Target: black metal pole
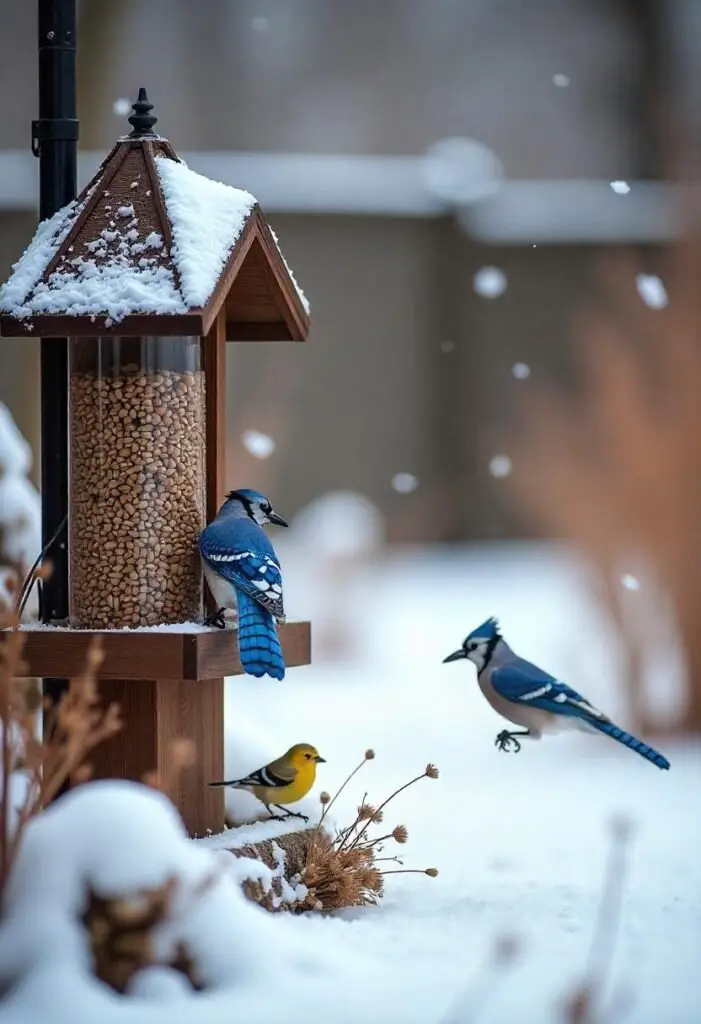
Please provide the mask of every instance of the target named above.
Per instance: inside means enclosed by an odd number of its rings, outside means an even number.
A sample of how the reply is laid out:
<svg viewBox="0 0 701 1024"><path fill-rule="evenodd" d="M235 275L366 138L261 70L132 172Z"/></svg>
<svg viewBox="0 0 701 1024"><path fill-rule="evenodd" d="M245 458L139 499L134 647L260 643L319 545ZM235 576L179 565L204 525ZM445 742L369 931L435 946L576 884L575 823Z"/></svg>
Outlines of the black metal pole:
<svg viewBox="0 0 701 1024"><path fill-rule="evenodd" d="M76 197L77 185L76 50L76 0L38 0L39 120L32 122L32 150L40 160L40 219L47 219ZM47 338L41 340L41 452L42 544L46 546L68 512L68 339ZM68 614L68 528L61 531L46 553L52 565L52 575L43 585L42 616L44 622L65 618ZM56 700L65 688L65 680L46 679L44 683L45 694Z"/></svg>

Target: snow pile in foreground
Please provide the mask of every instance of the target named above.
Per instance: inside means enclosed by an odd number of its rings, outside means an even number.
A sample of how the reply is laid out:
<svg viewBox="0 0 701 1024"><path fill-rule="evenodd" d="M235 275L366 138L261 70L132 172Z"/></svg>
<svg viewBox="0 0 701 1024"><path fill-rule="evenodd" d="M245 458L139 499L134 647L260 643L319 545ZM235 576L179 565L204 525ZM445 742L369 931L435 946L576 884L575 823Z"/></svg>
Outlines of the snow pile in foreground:
<svg viewBox="0 0 701 1024"><path fill-rule="evenodd" d="M325 946L320 932L306 919L269 914L244 898L236 877L246 863L228 853L189 841L174 809L163 795L136 784L115 781L91 783L75 790L30 824L10 883L0 935L0 990L8 993L0 1006L1 1024L26 1024L70 1021L74 1024L122 1024L147 1021L151 1024L229 1024L233 1021L264 1024L289 1021L290 1006L307 1021L323 1021L337 1000L339 977L347 990L334 1021L361 1020L366 983L386 973L361 954L350 958ZM80 921L89 887L103 897L123 897L163 885L173 874L181 881L171 916L155 933L157 955L167 962L179 942L185 943L205 987L200 993L192 989L182 975L169 967L151 967L135 977L130 994L122 997L93 977L86 932ZM399 993L400 979L398 972L386 974Z"/></svg>
<svg viewBox="0 0 701 1024"><path fill-rule="evenodd" d="M583 567L562 549L545 545L495 545L395 551L363 567L348 604L361 645L355 663L322 661L315 650L312 666L291 671L289 685L238 676L227 682L227 776L242 775L301 740L316 744L328 763L319 765L316 787L298 809L314 816L321 788L333 794L369 746L377 755L346 788L332 810L340 824L348 824L365 792L375 805L430 761L438 765L441 777L429 787L413 786L394 801L382 827L406 824L410 839L400 850L407 867L437 866L441 874L433 881L414 875L388 876L381 906L304 922L351 958L359 953L404 974L404 991L396 1001L366 983L365 1019L373 1024L505 1024L562 1022L561 1000L580 981L588 960L610 842L609 821L623 814L634 826L618 936L606 1001L624 992L633 1004L624 1014L606 1017L632 1024L696 1024L701 1018L701 991L698 986L701 928L697 894L701 889L701 814L697 813L701 744L657 743L673 767L665 773L607 737L564 733L524 747L518 755L498 752L493 739L505 725L480 694L473 665L441 663L473 627L495 613L514 649L576 687L625 727L632 725L620 683L621 659L613 630L591 600ZM495 941L506 935L522 936L522 953L509 972L501 972L479 1014L459 997L462 1017L450 1016L458 989L479 990ZM665 714L679 686L678 659L669 645L659 643L646 662L651 697ZM291 618L303 618L318 595L304 594L309 572L299 573L288 609ZM329 1005L325 1021L335 1021L334 1010L349 986L343 971L336 978L340 999ZM645 594L642 588L625 595L634 604Z"/></svg>

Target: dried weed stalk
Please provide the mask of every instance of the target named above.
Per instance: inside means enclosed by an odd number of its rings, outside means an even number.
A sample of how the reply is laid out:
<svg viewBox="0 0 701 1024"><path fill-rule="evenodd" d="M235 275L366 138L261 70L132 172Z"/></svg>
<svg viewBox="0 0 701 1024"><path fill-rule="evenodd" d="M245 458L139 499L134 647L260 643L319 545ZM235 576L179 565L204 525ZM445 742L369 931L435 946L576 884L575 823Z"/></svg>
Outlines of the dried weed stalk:
<svg viewBox="0 0 701 1024"><path fill-rule="evenodd" d="M439 771L433 764L428 764L422 773L398 788L376 807L368 803L365 794L352 823L331 837L323 825L333 804L348 783L366 762L374 758L374 751L368 750L359 765L352 771L332 800L322 799L322 814L318 825L312 836L302 880L308 889L306 901L310 908L327 911L344 907L376 904L384 893L384 876L401 873L417 873L435 877L438 869L382 869L377 865L383 861L398 861L397 856L379 857L389 842L402 845L408 841L408 829L403 825L398 825L381 835L373 837L369 834L370 826L383 823L385 809L396 796L423 778L438 779Z"/></svg>
<svg viewBox="0 0 701 1024"><path fill-rule="evenodd" d="M328 813L347 785L367 762L375 757L374 750L367 750L362 760L347 777L333 798L326 792L320 793L321 815L318 826L231 850L235 856L260 860L273 871L272 884L248 879L243 886L245 894L269 910L289 910L295 912L335 910L354 906L375 905L384 894L384 876L401 873L417 873L436 878L438 869L405 869L396 855L380 856L388 843L405 845L409 835L406 826L399 824L377 836L369 835L369 827L383 823L385 807L400 793L423 778L438 779L438 769L431 764L419 775L397 789L376 807L368 803L365 793L352 823L332 836L325 825ZM388 862L398 862L400 869L385 869L382 865Z"/></svg>
<svg viewBox="0 0 701 1024"><path fill-rule="evenodd" d="M600 592L618 627L628 659L627 685L632 714L642 731L659 728L654 715L644 706L640 679L646 639L640 621L631 620L620 574L633 557L649 569L660 596L671 607L686 663L688 679L686 701L677 727L690 731L701 731L701 574L701 362L701 293L697 285L701 268L701 241L677 245L671 254L665 281L670 303L663 309L648 309L635 290L638 268L630 257L607 262L602 275L607 299L578 323L584 376L584 394L575 402L551 390L529 388L530 398L521 432L509 441L514 463L513 481L520 501L552 535L568 539L582 551L594 568Z"/></svg>
<svg viewBox="0 0 701 1024"><path fill-rule="evenodd" d="M42 694L35 683L28 685L25 678L27 669L21 658L26 637L18 628L19 622L16 614L0 615L0 718L0 737L2 764L0 771L0 897L4 889L28 821L50 803L67 780L77 784L90 778L90 769L85 759L93 748L116 733L121 727L118 708L113 703L104 710L100 705L96 674L103 657L99 639L95 639L89 649L83 674L70 682L69 688L56 706L47 709L43 742L37 736L37 712L42 708Z"/></svg>

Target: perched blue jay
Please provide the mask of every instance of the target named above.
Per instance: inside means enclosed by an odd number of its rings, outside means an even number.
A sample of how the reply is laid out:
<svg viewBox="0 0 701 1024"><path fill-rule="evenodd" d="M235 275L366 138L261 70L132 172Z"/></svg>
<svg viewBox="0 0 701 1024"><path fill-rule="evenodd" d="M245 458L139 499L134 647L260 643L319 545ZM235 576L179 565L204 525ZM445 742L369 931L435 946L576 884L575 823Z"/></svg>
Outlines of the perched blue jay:
<svg viewBox="0 0 701 1024"><path fill-rule="evenodd" d="M199 546L205 577L219 610L205 622L224 628L224 610L231 609L238 612L239 654L242 666L248 674L258 677L269 675L277 679L284 678L285 666L275 621L284 622L283 594L280 566L272 545L262 528L264 524L288 525L286 521L274 511L268 499L255 490L242 489L229 492L215 519L201 532Z"/></svg>
<svg viewBox="0 0 701 1024"><path fill-rule="evenodd" d="M572 688L515 654L502 638L496 619L490 618L468 635L461 648L444 659L444 663L466 658L476 664L480 689L493 708L508 721L524 727L523 731L502 730L496 738L495 745L501 750L518 752L521 746L518 737L540 739L543 733L570 727L588 731L595 730L611 737L647 759L661 769L669 769L670 763L663 755L620 728Z"/></svg>

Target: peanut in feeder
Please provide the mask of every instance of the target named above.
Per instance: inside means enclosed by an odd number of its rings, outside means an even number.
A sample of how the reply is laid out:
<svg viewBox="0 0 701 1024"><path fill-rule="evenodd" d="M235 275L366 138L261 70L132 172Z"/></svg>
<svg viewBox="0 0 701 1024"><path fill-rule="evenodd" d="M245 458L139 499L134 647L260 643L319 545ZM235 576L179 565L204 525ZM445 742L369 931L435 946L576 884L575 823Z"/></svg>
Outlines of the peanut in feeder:
<svg viewBox="0 0 701 1024"><path fill-rule="evenodd" d="M120 703L126 729L94 752L95 776L139 779L149 771L174 780L171 796L192 833L224 827L222 793L206 788L206 781L223 776L223 676L241 673L235 637L201 627L203 591L195 540L206 521L214 516L225 492L225 362L227 341L304 340L309 328L308 306L253 195L193 173L178 157L168 141L155 133L152 106L142 89L129 120L133 130L116 144L79 198L42 223L0 294L0 333L7 337L69 338L69 444L63 460L64 479L69 479L70 621L59 628L28 631L25 652L31 674L68 679L79 672L94 631L101 630L105 657L99 673L102 698ZM279 628L287 666L309 663L309 623L289 623ZM192 740L200 754L196 764L180 779L168 768L174 739Z"/></svg>

